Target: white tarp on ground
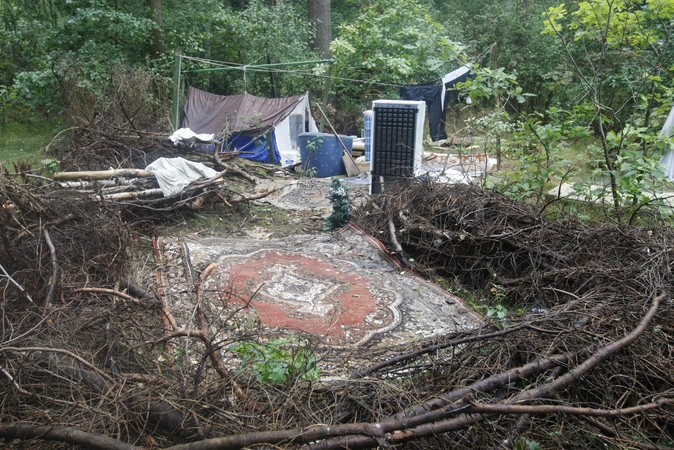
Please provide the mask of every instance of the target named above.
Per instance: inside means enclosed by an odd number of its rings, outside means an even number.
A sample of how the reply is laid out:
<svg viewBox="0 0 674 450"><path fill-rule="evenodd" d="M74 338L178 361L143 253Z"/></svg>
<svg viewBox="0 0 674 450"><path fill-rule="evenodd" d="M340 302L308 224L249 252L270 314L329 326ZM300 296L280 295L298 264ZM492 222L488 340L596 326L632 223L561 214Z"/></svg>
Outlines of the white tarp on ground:
<svg viewBox="0 0 674 450"><path fill-rule="evenodd" d="M205 178L209 178L214 176L219 173L203 164L186 160L180 157L176 158L159 158L144 169L154 174L165 197L176 194L180 192L187 186L198 179Z"/></svg>

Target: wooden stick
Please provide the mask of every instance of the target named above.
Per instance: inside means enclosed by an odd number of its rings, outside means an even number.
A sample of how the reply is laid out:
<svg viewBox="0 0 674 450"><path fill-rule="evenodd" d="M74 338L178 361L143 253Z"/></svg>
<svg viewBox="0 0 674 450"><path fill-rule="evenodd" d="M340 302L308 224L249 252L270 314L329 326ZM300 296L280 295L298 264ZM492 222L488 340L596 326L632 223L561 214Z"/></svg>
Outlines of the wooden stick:
<svg viewBox="0 0 674 450"><path fill-rule="evenodd" d="M125 200L141 198L154 197L163 196L163 192L160 188L151 189L142 191L127 192L111 194L102 195L101 197L106 200Z"/></svg>
<svg viewBox="0 0 674 450"><path fill-rule="evenodd" d="M50 303L58 281L58 266L56 257L55 248L51 240L47 228L43 229L43 234L48 247L50 251L52 266L52 277L48 293L45 299L44 308L45 314L48 312Z"/></svg>
<svg viewBox="0 0 674 450"><path fill-rule="evenodd" d="M69 172L59 172L54 174L54 180L61 181L84 179L105 180L116 177L154 177L155 175L151 172L141 169L116 169L118 170L95 171Z"/></svg>
<svg viewBox="0 0 674 450"><path fill-rule="evenodd" d="M28 300L32 303L34 303L31 297L30 296L23 287L12 278L6 271L2 265L0 265L0 270L9 281L16 287L20 290L20 291L26 298Z"/></svg>
<svg viewBox="0 0 674 450"><path fill-rule="evenodd" d="M73 291L73 293L98 293L111 295L115 296L132 301L134 303L140 305L141 301L135 297L122 292L111 289L103 288L78 288Z"/></svg>
<svg viewBox="0 0 674 450"><path fill-rule="evenodd" d="M351 154L346 146L341 139L325 114L319 105L316 105L319 110L323 116L326 120L326 122L342 146L344 150L344 154L350 159L353 165L350 169L356 169L354 175L349 174L349 176L353 176L359 174L360 170L354 160Z"/></svg>

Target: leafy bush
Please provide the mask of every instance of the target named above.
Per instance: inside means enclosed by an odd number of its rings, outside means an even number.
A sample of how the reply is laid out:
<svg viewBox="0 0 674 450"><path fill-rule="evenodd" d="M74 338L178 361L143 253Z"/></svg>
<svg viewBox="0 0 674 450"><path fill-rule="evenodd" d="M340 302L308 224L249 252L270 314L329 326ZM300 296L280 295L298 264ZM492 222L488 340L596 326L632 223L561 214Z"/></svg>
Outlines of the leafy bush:
<svg viewBox="0 0 674 450"><path fill-rule="evenodd" d="M229 350L235 353L242 359L241 371L251 371L263 382L283 383L295 378L308 379L315 379L319 377L320 369L316 366L317 360L309 346L309 342L303 339L279 338L263 344L252 342L242 342L230 346Z"/></svg>
<svg viewBox="0 0 674 450"><path fill-rule="evenodd" d="M377 0L364 8L363 12L355 21L343 24L339 28L339 36L333 40L331 51L335 61L333 74L345 79L334 82L335 99L341 108L349 99L353 102L371 100L373 88L378 92L374 96L378 98L388 95L397 96L397 85L427 82L440 77L456 66L463 49L461 45L450 40L442 24L435 21L429 8L416 1L398 0ZM352 80L366 80L361 84Z"/></svg>

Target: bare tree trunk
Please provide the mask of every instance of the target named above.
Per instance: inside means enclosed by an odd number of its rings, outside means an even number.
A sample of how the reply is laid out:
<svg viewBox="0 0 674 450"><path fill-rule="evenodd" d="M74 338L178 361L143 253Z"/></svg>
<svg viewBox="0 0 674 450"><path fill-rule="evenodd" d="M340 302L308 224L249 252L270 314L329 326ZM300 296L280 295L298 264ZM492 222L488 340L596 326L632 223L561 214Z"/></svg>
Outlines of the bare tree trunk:
<svg viewBox="0 0 674 450"><path fill-rule="evenodd" d="M162 0L147 0L147 5L151 10L151 18L156 23L157 27L152 30L151 37L152 39L150 51L150 56L157 59L164 51L164 43L162 30L163 26L162 13Z"/></svg>
<svg viewBox="0 0 674 450"><path fill-rule="evenodd" d="M312 49L319 50L325 58L331 58L330 45L332 40L331 27L331 7L330 0L308 0L308 12L309 20L315 28L315 36L310 45Z"/></svg>

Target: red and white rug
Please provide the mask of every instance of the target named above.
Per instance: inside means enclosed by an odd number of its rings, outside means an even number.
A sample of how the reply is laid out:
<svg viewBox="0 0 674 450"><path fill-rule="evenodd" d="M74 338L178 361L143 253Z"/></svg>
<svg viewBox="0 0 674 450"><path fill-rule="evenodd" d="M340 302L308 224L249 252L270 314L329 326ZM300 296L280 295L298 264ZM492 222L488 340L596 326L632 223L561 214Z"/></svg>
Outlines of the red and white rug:
<svg viewBox="0 0 674 450"><path fill-rule="evenodd" d="M301 235L269 240L221 238L188 239L180 243L169 243L166 253L173 260L167 281L174 287L175 309L184 311L183 316L188 317L194 306L190 303L189 288L182 287L181 280L195 279L197 275L181 275L181 267L194 268L194 272L214 262L218 265L205 283L204 295L209 303L237 302L246 320L236 319L271 331L310 333L319 337L322 344L331 347L392 346L423 340L434 336L477 327L480 318L459 298L407 271L403 271L388 256L379 242L351 225L338 231L316 235ZM232 320L228 312L222 312L221 321Z"/></svg>

